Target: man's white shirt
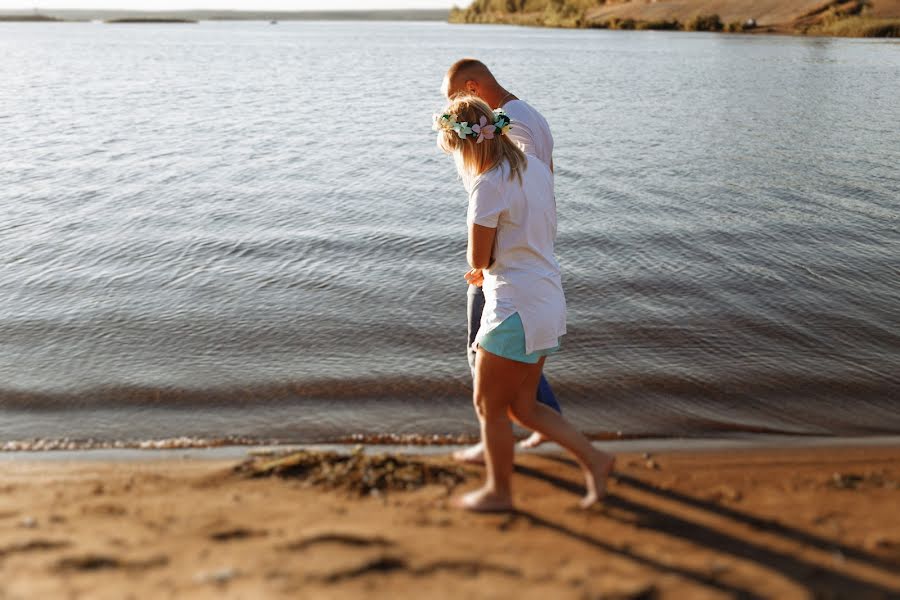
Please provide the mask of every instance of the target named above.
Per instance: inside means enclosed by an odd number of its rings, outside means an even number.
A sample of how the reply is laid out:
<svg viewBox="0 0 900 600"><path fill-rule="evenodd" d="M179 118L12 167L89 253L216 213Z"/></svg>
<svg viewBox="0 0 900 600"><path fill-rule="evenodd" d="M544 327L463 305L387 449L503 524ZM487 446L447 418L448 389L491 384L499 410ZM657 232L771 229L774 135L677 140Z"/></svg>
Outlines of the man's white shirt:
<svg viewBox="0 0 900 600"><path fill-rule="evenodd" d="M516 99L508 102L501 107L510 119L511 125L508 135L523 151L527 155L536 156L550 168L552 159L554 141L547 121L537 110L524 101Z"/></svg>

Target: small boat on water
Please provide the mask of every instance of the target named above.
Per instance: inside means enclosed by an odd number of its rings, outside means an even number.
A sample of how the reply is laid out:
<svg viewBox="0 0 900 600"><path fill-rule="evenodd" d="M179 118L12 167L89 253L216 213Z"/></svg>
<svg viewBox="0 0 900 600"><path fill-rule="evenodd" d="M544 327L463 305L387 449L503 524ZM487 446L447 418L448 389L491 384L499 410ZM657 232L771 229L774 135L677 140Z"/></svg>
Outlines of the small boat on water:
<svg viewBox="0 0 900 600"><path fill-rule="evenodd" d="M269 24L271 25L275 25L279 23L278 22L277 20L271 20Z"/></svg>

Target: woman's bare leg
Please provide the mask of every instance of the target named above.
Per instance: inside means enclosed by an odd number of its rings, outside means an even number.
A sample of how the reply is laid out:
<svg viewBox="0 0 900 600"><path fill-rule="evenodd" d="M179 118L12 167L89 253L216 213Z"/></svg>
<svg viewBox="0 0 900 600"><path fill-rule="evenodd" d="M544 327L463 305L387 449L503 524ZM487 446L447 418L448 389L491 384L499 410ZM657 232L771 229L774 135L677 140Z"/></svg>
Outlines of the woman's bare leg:
<svg viewBox="0 0 900 600"><path fill-rule="evenodd" d="M513 466L514 442L509 414L512 402L519 396L528 393L534 398L538 379L540 375L540 366L510 360L479 349L476 364L474 402L480 421L485 454L486 480L483 487L462 497L459 504L464 508L477 511L503 511L512 509L511 480Z"/></svg>
<svg viewBox="0 0 900 600"><path fill-rule="evenodd" d="M588 439L576 429L561 415L549 408L536 402L534 394L521 393L510 405L511 414L515 420L523 426L538 432L567 449L574 455L582 467L585 475L587 493L580 505L587 507L595 503L605 495L607 478L615 463L615 456L600 451L593 447Z"/></svg>

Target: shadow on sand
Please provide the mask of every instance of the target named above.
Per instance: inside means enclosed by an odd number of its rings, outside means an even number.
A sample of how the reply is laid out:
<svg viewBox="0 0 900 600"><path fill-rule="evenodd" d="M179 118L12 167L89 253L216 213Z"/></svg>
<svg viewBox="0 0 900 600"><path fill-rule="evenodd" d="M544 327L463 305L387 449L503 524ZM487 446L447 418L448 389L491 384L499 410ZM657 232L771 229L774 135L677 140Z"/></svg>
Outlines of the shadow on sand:
<svg viewBox="0 0 900 600"><path fill-rule="evenodd" d="M812 597L845 598L900 598L900 589L892 589L822 565L808 562L796 556L714 529L707 525L645 505L615 493L609 493L604 500L604 506L628 513L637 520L637 525L746 561L751 561L769 570L779 573L806 589ZM888 574L896 573L898 566L861 550L813 535L771 520L761 518L724 506L692 497L675 491L661 489L648 482L626 475L614 474L619 484L700 510L704 510L771 534L849 559L853 559L873 568L888 570ZM619 555L662 572L676 574L703 585L730 593L739 598L762 598L752 590L736 587L706 573L660 563L648 557L573 530L564 525L527 511L516 512L536 526L543 527L605 551ZM583 486L527 466L515 465L516 473L541 480L567 492L580 496L586 494ZM575 463L566 459L544 456L549 460L560 462L580 471ZM607 513L608 518L630 523L635 522Z"/></svg>

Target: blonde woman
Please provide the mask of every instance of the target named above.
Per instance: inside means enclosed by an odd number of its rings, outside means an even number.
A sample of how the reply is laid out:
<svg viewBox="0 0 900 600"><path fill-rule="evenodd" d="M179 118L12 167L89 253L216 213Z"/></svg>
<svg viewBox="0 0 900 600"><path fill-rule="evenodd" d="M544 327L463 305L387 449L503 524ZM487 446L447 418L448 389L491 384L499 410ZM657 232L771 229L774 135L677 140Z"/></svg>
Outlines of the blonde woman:
<svg viewBox="0 0 900 600"><path fill-rule="evenodd" d="M455 97L435 120L439 146L453 157L469 195L467 260L471 269L466 275L467 282L483 287L485 302L480 327L472 346L476 349L474 399L484 441L487 478L483 487L458 499L460 507L476 511L504 511L512 509L511 481L514 447L510 418L560 444L574 455L584 469L587 493L581 503L585 507L597 502L605 493L605 481L614 464L614 456L600 452L561 415L536 401L536 391L546 357L558 349L561 336L565 334L565 302L558 265L554 257L556 218L553 177L549 167L536 158L530 159L506 135L514 125L500 108L494 111L480 98L471 95Z"/></svg>
<svg viewBox="0 0 900 600"><path fill-rule="evenodd" d="M516 127L510 129L507 135L527 155L537 157L553 171L553 153L554 141L548 122L536 109L503 87L485 64L475 58L464 58L455 62L446 72L442 85L442 92L448 100L458 95L465 94L477 96L494 108L501 108L504 113L516 122ZM479 328L484 304L484 295L479 285L469 285L467 289L468 350L467 357L474 381L475 351L471 347ZM562 414L562 409L547 379L542 374L537 391L537 401ZM454 459L463 462L484 464L484 444L480 442L451 454ZM539 432L535 432L520 444L522 448L534 448L547 441Z"/></svg>

